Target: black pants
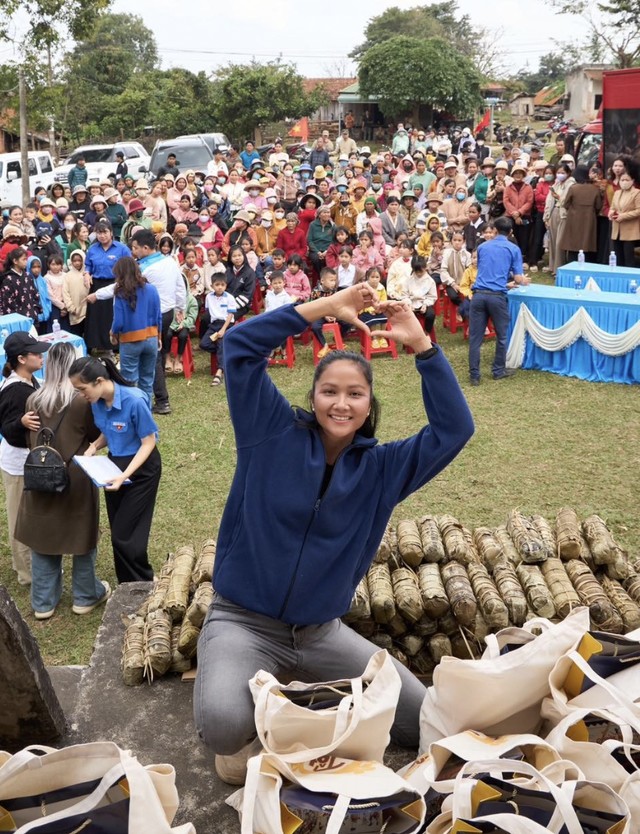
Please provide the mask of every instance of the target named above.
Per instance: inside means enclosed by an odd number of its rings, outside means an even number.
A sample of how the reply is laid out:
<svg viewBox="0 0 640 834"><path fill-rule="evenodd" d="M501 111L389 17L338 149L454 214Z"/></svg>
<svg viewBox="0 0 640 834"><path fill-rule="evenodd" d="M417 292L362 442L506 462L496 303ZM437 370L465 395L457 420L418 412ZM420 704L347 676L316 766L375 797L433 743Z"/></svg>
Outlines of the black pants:
<svg viewBox="0 0 640 834"><path fill-rule="evenodd" d="M516 243L520 249L524 263L528 262L530 243L532 225L530 221L526 223L518 224L514 223L513 228L513 232Z"/></svg>
<svg viewBox="0 0 640 834"><path fill-rule="evenodd" d="M225 322L219 319L210 322L210 323L205 333L200 342L200 348L212 354L216 354L218 358L218 368L223 371L224 367L223 345L224 338L212 341L211 337L216 333L220 331Z"/></svg>
<svg viewBox="0 0 640 834"><path fill-rule="evenodd" d="M607 217L602 216L598 216L597 221L597 238L598 244L597 263L607 265L609 261L610 253L612 251L611 232L611 223Z"/></svg>
<svg viewBox="0 0 640 834"><path fill-rule="evenodd" d="M613 246L617 259L617 266L635 267L635 241L629 241L615 240L613 242Z"/></svg>
<svg viewBox="0 0 640 834"><path fill-rule="evenodd" d="M158 353L153 390L156 406L163 406L169 404L169 397L167 389L164 369L167 353L168 352L165 348L167 338L171 332L170 327L174 317L174 311L173 309L162 314L162 348Z"/></svg>
<svg viewBox="0 0 640 834"><path fill-rule="evenodd" d="M148 543L162 467L160 454L156 446L147 460L131 478L132 484L124 485L116 492L105 491L105 498L110 527L116 575L119 583L134 581L153 581L153 571L148 558ZM113 461L122 470L126 469L133 456L117 457L109 455Z"/></svg>
<svg viewBox="0 0 640 834"><path fill-rule="evenodd" d="M543 215L538 212L533 220L533 224L529 257L527 262L532 266L536 266L542 260L544 252L543 245L546 228L543 219Z"/></svg>
<svg viewBox="0 0 640 834"><path fill-rule="evenodd" d="M185 327L182 327L178 330L170 330L168 335L163 339L163 348L166 355L170 353L171 348L171 344L173 337L177 337L177 354L179 358L183 355L187 341L190 335L189 329Z"/></svg>

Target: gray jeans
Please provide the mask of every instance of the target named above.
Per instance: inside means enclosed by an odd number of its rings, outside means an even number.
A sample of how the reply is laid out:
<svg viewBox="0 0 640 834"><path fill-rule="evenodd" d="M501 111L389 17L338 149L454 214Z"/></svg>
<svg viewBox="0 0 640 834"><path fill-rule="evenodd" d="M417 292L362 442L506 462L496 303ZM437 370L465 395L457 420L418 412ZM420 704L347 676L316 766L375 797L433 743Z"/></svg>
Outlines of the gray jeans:
<svg viewBox="0 0 640 834"><path fill-rule="evenodd" d="M201 632L198 645L198 668L194 694L194 714L197 731L203 741L217 754L234 755L255 738L254 705L248 682L261 669L278 677L285 674L304 681L313 682L356 677L363 673L368 661L378 648L337 619L321 625L295 626L249 611L215 594ZM391 736L395 743L405 747L419 747L419 713L426 691L422 683L405 667L394 661L402 680L402 686Z"/></svg>

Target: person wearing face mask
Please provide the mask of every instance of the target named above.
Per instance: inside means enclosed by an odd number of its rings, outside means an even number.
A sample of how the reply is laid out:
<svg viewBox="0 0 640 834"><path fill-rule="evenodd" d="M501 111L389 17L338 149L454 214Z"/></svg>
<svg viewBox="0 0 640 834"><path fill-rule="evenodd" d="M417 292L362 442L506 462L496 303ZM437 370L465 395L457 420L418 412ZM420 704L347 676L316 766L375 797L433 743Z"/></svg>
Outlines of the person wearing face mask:
<svg viewBox="0 0 640 834"><path fill-rule="evenodd" d="M336 226L345 228L351 240L356 236L358 211L353 205L349 193L345 190L346 186L338 180L338 189L334 197L334 202L331 208L331 218Z"/></svg>
<svg viewBox="0 0 640 834"><path fill-rule="evenodd" d="M566 263L566 253L559 245L566 214L563 203L568 191L575 181L570 168L567 164L561 162L556 172L556 179L549 191L545 206L544 219L549 235L549 266L552 276L555 276L557 269Z"/></svg>
<svg viewBox="0 0 640 834"><path fill-rule="evenodd" d="M271 255L272 251L276 248L276 242L278 234L278 230L274 227L273 218L273 213L269 210L264 210L261 215L260 225L254 228L257 241L255 252L258 257L258 262L255 272L262 285L265 273L273 268L273 261Z"/></svg>
<svg viewBox="0 0 640 834"><path fill-rule="evenodd" d="M213 248L220 252L224 241L224 233L211 216L207 209L200 209L197 225L201 229L202 233L201 244L207 250Z"/></svg>
<svg viewBox="0 0 640 834"><path fill-rule="evenodd" d="M544 219L544 214L548 195L555 178L555 167L542 162L543 169L537 179L534 189L534 204L535 210L529 262L531 272L535 274L538 270L538 265L543 257L543 246L546 229ZM549 266L543 266L542 271L549 272Z"/></svg>
<svg viewBox="0 0 640 834"><path fill-rule="evenodd" d="M522 254L524 270L528 268L527 260L529 256L531 229L531 218L534 198L532 187L524 181L527 174L525 166L518 162L511 169L512 183L505 188L503 200L506 214L513 222L513 233L517 244Z"/></svg>
<svg viewBox="0 0 640 834"><path fill-rule="evenodd" d="M243 208L250 204L254 205L258 211L267 209L268 205L263 195L266 186L257 179L251 179L244 185L245 196L243 202Z"/></svg>
<svg viewBox="0 0 640 834"><path fill-rule="evenodd" d="M469 221L468 209L473 201L467 195L467 191L465 186L459 185L454 192L452 199L445 199L443 203L442 208L447 220L447 227L451 232L462 231L464 227Z"/></svg>
<svg viewBox="0 0 640 834"><path fill-rule="evenodd" d="M286 163L276 182L275 189L279 202L282 204L285 211L293 211L297 205L297 197L298 183L294 176L293 165L290 163Z"/></svg>
<svg viewBox="0 0 640 834"><path fill-rule="evenodd" d="M597 216L602 206L602 196L597 185L589 181L589 170L587 166L579 165L574 172L575 182L568 191L564 201L564 207L567 213L559 243L562 249L566 251L569 262L577 259L580 249L585 253L587 262L594 262L597 251Z"/></svg>
<svg viewBox="0 0 640 834"><path fill-rule="evenodd" d="M618 266L635 267L635 247L640 239L640 190L636 187L633 179L630 174L625 172L619 176L619 190L614 194L609 213L609 217L612 223L611 230L611 237L615 253L616 253Z"/></svg>
<svg viewBox="0 0 640 834"><path fill-rule="evenodd" d="M273 208L273 214L274 218L273 223L273 227L275 230L276 237L281 230L286 227L286 213L283 203L277 202Z"/></svg>
<svg viewBox="0 0 640 834"><path fill-rule="evenodd" d="M62 226L54 239L60 248L65 263L67 263L69 246L70 246L74 239L74 228L77 222L73 214L67 212L63 219Z"/></svg>

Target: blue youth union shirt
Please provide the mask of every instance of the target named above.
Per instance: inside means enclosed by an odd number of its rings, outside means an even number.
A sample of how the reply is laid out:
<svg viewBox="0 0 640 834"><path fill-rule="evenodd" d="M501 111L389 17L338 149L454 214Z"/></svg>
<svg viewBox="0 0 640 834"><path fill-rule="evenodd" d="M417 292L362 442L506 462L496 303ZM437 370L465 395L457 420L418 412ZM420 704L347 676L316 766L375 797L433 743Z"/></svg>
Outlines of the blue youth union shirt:
<svg viewBox="0 0 640 834"><path fill-rule="evenodd" d="M110 454L115 457L135 455L140 448L142 439L152 434L158 435L158 428L149 409L146 396L140 389L122 386L114 383L114 399L110 409L102 399L92 405L94 421L106 438Z"/></svg>

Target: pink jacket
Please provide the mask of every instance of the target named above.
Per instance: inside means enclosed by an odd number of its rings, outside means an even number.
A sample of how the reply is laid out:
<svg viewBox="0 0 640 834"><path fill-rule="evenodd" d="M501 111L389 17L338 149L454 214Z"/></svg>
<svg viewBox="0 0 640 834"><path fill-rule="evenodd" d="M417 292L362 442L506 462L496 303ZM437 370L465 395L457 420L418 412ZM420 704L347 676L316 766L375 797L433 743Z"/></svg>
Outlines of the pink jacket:
<svg viewBox="0 0 640 834"><path fill-rule="evenodd" d="M311 289L309 280L305 273L300 269L294 274L287 269L284 273L285 291L291 296L299 300L308 301L311 294Z"/></svg>

